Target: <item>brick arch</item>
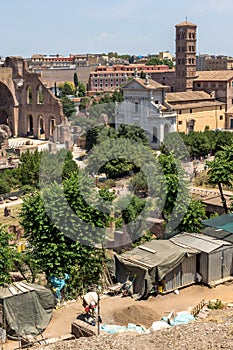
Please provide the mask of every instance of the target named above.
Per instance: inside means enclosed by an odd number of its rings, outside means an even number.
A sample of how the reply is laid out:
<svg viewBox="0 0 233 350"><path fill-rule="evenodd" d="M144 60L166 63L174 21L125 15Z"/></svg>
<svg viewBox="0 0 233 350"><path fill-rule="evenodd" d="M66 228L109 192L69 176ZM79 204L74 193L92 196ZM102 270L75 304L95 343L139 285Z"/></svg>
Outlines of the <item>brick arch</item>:
<svg viewBox="0 0 233 350"><path fill-rule="evenodd" d="M43 114L39 114L38 117L38 138L45 138L45 133L46 135L45 128L45 123L46 119L44 115Z"/></svg>
<svg viewBox="0 0 233 350"><path fill-rule="evenodd" d="M32 115L33 114L28 114L26 118L27 118L27 136L34 136L34 119Z"/></svg>
<svg viewBox="0 0 233 350"><path fill-rule="evenodd" d="M0 81L0 124L4 124L9 126L11 130L12 134L14 134L14 110L15 104L13 95L7 85Z"/></svg>
<svg viewBox="0 0 233 350"><path fill-rule="evenodd" d="M52 136L55 130L56 122L56 117L52 115L51 114L48 118L48 132L49 136Z"/></svg>

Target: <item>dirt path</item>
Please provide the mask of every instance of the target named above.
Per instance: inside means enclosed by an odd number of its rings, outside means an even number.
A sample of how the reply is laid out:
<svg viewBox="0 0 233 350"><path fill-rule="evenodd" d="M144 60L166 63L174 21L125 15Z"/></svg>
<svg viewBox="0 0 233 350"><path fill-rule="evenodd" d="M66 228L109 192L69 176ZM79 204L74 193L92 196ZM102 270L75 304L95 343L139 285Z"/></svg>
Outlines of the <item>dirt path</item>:
<svg viewBox="0 0 233 350"><path fill-rule="evenodd" d="M100 312L103 323L112 324L126 325L130 323L140 324L150 328L153 321L159 320L173 310L176 312L180 311L189 310L189 311L203 299L207 300L215 299L219 299L226 302L233 302L233 283L221 285L211 289L205 286L195 285L180 290L178 295L173 293L170 293L166 295L160 295L156 297L151 296L148 300L136 301L129 297L122 298L121 296L110 297L106 295L102 296L100 303ZM83 308L80 301L75 301L77 302L69 303L57 310L54 310L53 317L49 325L43 334L45 338L50 338L59 337L70 334L71 324L77 317L77 316L83 312ZM7 350L11 350L17 347L17 342L7 342L2 349Z"/></svg>

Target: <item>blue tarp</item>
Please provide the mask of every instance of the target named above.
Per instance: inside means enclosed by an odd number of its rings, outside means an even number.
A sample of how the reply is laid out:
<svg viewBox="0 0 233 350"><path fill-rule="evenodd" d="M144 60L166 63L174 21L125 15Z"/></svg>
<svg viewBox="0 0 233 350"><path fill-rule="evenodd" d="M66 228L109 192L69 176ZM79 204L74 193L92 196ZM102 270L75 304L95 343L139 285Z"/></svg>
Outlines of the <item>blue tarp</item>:
<svg viewBox="0 0 233 350"><path fill-rule="evenodd" d="M195 320L194 316L192 314L183 312L179 314L172 320L171 319L169 323L167 317L163 317L162 320L166 321L172 326L176 326L184 324L188 324L190 322Z"/></svg>
<svg viewBox="0 0 233 350"><path fill-rule="evenodd" d="M123 326L115 325L107 325L105 324L101 325L101 330L106 332L109 334L114 334L123 332L128 331L134 331L141 334L142 332L143 334L146 330L146 328L139 326L135 324L129 323L127 327Z"/></svg>
<svg viewBox="0 0 233 350"><path fill-rule="evenodd" d="M67 274L65 274L63 279L55 276L50 276L48 279L51 284L53 287L55 291L55 297L59 300L63 299L62 298L61 291L66 284L66 280L69 279L69 275Z"/></svg>

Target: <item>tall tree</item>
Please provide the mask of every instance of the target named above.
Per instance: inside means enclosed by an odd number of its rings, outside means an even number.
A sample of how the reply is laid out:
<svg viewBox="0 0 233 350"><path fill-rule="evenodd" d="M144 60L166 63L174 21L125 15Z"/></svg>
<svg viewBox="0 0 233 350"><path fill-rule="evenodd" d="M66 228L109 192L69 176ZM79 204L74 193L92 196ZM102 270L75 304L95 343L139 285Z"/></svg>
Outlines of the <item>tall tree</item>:
<svg viewBox="0 0 233 350"><path fill-rule="evenodd" d="M102 270L102 249L95 248L95 244L100 243L104 239L105 229L110 223L110 216L105 210L101 211L88 204L85 198L95 200L94 182L89 177L82 178L77 173L73 173L70 177L64 180L63 184L63 188L57 184L52 184L44 188L42 192L35 192L33 196L27 196L24 200L21 215L21 222L25 230L26 235L33 248L33 256L37 263L46 274L47 278L51 275L62 276L66 273L75 276L77 285L73 286L77 294L81 294L86 287L92 283L96 283ZM106 193L101 193L101 195L105 198ZM99 234L97 228L101 228ZM72 285L72 277L69 283Z"/></svg>
<svg viewBox="0 0 233 350"><path fill-rule="evenodd" d="M79 80L78 85L78 87L77 92L78 90L78 95L79 97L83 97L86 96L86 89L85 85L81 82Z"/></svg>
<svg viewBox="0 0 233 350"><path fill-rule="evenodd" d="M63 107L63 112L65 116L69 119L75 114L76 110L74 102L69 98L67 96L63 96L61 99L61 100Z"/></svg>
<svg viewBox="0 0 233 350"><path fill-rule="evenodd" d="M74 84L76 92L77 95L78 90L79 82L77 73L75 71L74 76Z"/></svg>
<svg viewBox="0 0 233 350"><path fill-rule="evenodd" d="M222 151L217 152L214 160L212 161L207 162L208 168L209 166L208 173L209 178L210 182L214 185L217 185L219 189L222 202L225 213L228 213L228 209L225 196L224 197L223 187L224 185L228 187L228 188L232 188L233 184L233 143L229 146L227 146L223 147Z"/></svg>

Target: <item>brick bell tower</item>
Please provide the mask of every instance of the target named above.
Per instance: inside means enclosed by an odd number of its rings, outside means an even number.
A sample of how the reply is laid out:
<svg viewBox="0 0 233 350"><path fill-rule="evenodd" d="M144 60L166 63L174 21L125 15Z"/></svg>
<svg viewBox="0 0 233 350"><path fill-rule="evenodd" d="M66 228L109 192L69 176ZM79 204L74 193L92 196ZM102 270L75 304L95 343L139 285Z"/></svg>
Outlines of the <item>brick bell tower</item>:
<svg viewBox="0 0 233 350"><path fill-rule="evenodd" d="M193 88L193 81L196 76L196 33L197 25L190 22L186 21L176 25L176 92L182 92L194 89Z"/></svg>

